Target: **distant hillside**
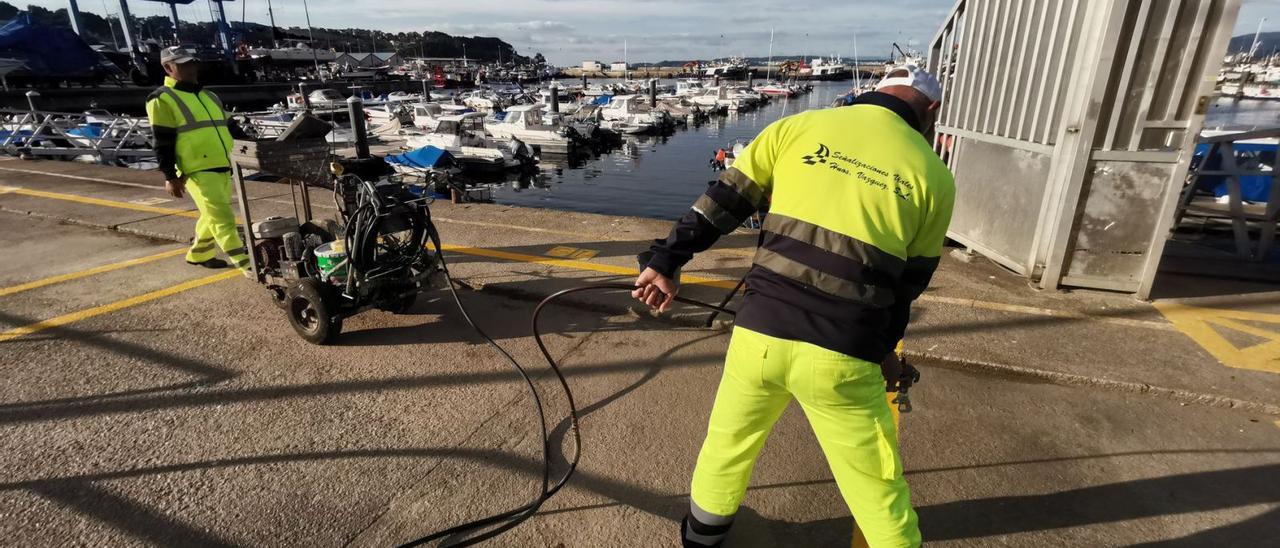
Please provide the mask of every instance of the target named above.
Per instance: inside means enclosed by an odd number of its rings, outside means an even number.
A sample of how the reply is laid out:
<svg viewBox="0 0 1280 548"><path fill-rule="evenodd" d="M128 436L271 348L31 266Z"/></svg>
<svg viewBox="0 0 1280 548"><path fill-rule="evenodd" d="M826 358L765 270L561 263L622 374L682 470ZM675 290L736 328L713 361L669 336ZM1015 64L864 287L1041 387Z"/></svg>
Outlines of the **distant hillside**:
<svg viewBox="0 0 1280 548"><path fill-rule="evenodd" d="M462 57L464 52L468 58L484 62L497 60L510 61L515 48L501 39L490 37L458 37L434 31L392 33L363 29L336 29L314 28L315 47L334 49L338 51L377 52L395 51L404 56L451 57ZM308 29L295 27L278 29L274 37L270 26L252 22L245 23L231 22L234 41L242 41L252 46L270 46L274 39L286 43L308 39ZM82 12L81 17L86 41L93 44L124 47L118 19L108 20L94 13ZM150 16L144 18L132 17L136 38L166 40L172 36L172 21L166 16ZM211 22L183 22L181 28L182 42L207 44L215 42L216 26ZM53 11L33 5L28 7L28 11L37 22L54 26L70 26L66 8ZM0 0L0 20L12 19L21 9ZM517 62L529 62L531 57L516 55Z"/></svg>
<svg viewBox="0 0 1280 548"><path fill-rule="evenodd" d="M1265 32L1260 34L1259 39L1260 43L1257 54L1263 56L1269 55L1274 51L1280 51L1280 32ZM1229 43L1228 52L1230 54L1248 51L1252 44L1254 39L1254 34L1250 34L1233 37Z"/></svg>

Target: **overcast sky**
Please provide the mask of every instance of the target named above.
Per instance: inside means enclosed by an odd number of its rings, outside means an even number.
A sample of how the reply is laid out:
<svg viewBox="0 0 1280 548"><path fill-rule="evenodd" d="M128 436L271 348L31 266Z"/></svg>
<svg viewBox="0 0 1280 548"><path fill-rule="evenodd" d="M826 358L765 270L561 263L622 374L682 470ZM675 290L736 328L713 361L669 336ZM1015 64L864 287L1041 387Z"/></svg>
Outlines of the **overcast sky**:
<svg viewBox="0 0 1280 548"><path fill-rule="evenodd" d="M512 43L521 54L544 53L552 63L571 66L589 58L607 62L622 59L625 40L628 60L633 62L710 58L731 55L765 56L768 52L770 29L775 27L774 54L835 54L852 57L855 33L861 56L884 57L893 41L923 50L955 0L416 0L308 0L312 25L335 28L374 28L390 32L436 30L452 34L496 36ZM1245 0L1235 34L1252 33L1261 18L1268 17L1263 30L1280 30L1280 0ZM272 0L278 26L306 26L302 0ZM267 23L267 0L244 0L227 3L229 19L239 21L243 7L247 20ZM210 11L205 0L197 0L191 5L178 7L182 20L210 21ZM100 14L118 11L119 0L78 0L81 10ZM169 14L166 5L149 1L133 0L128 4L135 15ZM8 0L17 5L34 4L53 9L67 6L67 0Z"/></svg>

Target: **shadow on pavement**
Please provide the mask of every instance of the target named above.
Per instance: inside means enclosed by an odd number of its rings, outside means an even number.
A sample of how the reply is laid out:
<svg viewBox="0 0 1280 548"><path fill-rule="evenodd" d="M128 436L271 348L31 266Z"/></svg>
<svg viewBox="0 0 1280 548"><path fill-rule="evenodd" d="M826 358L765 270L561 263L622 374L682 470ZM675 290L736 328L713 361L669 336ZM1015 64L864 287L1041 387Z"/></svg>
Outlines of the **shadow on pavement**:
<svg viewBox="0 0 1280 548"><path fill-rule="evenodd" d="M109 334L123 332L118 330L88 331L65 326L46 328L39 333L53 338L80 343L141 362L179 371L196 376L196 380L188 382L136 390L115 392L88 396L0 404L0 415L11 409L29 409L41 406L82 403L102 399L151 394L197 387L205 387L234 378L237 373L199 359L183 356L133 343L109 338ZM37 322L32 319L0 311L0 321L12 325L27 325ZM34 339L20 338L0 343L0 348Z"/></svg>

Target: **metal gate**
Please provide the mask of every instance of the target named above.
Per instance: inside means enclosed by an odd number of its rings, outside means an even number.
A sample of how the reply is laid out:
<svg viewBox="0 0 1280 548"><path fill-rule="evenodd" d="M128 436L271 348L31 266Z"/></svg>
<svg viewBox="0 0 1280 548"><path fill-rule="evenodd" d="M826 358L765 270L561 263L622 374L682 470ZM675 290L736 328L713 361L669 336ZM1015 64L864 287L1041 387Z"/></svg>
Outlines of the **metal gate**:
<svg viewBox="0 0 1280 548"><path fill-rule="evenodd" d="M1238 0L959 0L932 42L928 67L945 86L935 146L955 174L958 196L950 237L1049 289L1064 285L1149 294L1194 146L1239 8Z"/></svg>

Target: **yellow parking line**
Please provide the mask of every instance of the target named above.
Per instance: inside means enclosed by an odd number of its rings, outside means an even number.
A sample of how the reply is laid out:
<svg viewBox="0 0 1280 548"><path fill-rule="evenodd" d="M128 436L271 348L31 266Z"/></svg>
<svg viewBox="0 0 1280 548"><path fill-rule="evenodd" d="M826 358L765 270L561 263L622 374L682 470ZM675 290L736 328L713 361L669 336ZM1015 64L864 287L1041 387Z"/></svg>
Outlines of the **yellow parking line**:
<svg viewBox="0 0 1280 548"><path fill-rule="evenodd" d="M165 288L96 307L71 313L19 327L0 333L0 342L8 341L47 329L58 327L82 320L128 308L189 290L221 281L241 276L238 270L233 270L193 280Z"/></svg>
<svg viewBox="0 0 1280 548"><path fill-rule="evenodd" d="M187 248L180 248L152 255L100 266L75 272L53 276L21 284L0 289L0 297L63 282L143 264L178 255L185 252Z"/></svg>
<svg viewBox="0 0 1280 548"><path fill-rule="evenodd" d="M634 276L639 275L637 269L605 264L600 264L568 259L559 259L491 249L449 245L442 245L443 250L464 254L522 262L543 264L565 268L594 271L623 276ZM681 279L682 283L705 285L730 289L737 285L735 280L714 279L682 274Z"/></svg>
<svg viewBox="0 0 1280 548"><path fill-rule="evenodd" d="M197 211L168 208L117 201L69 194L21 188L16 188L10 191L14 194L45 198L99 206L133 210L166 215L173 215L191 218L199 218L199 212Z"/></svg>
<svg viewBox="0 0 1280 548"><path fill-rule="evenodd" d="M992 302L928 295L923 295L919 300L923 302L933 302L1007 312L1093 321L1136 327L1163 330L1174 330L1171 325L1155 321L1104 317L1069 311L1064 311ZM485 248L445 245L445 250L464 254L522 262L543 264L565 268L594 271L623 276L634 276L638 274L637 269L566 259L561 259L516 253ZM737 280L715 279L686 274L681 274L681 282L727 289L735 287Z"/></svg>

